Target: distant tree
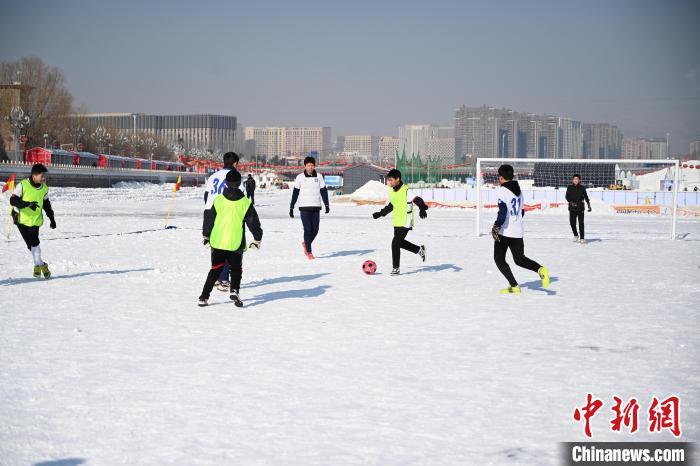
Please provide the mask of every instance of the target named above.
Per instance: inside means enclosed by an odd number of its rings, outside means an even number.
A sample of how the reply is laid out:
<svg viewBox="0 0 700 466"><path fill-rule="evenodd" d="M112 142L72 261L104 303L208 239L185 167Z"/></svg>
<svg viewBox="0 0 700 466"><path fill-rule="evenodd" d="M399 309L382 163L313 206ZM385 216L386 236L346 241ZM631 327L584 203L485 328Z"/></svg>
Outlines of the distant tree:
<svg viewBox="0 0 700 466"><path fill-rule="evenodd" d="M10 84L17 82L32 88L26 100L27 108L23 108L30 118L29 126L22 132L27 138L27 147L43 145L44 141L44 134L49 134L50 141L59 138L66 125L67 116L72 112L73 97L70 92L65 88L63 72L58 68L45 65L39 57L29 56L13 62L0 62L0 84ZM4 119L9 113L11 104L8 99L1 99L0 104L0 115ZM8 126L4 125L0 130L7 131Z"/></svg>

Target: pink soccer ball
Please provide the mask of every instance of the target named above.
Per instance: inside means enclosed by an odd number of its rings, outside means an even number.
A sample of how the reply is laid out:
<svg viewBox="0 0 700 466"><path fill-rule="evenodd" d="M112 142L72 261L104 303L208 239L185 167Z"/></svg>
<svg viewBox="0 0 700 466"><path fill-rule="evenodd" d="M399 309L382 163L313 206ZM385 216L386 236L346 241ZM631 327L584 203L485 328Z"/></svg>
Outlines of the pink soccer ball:
<svg viewBox="0 0 700 466"><path fill-rule="evenodd" d="M362 268L365 274L371 275L375 273L377 269L377 265L374 261L370 260L368 260L363 263Z"/></svg>

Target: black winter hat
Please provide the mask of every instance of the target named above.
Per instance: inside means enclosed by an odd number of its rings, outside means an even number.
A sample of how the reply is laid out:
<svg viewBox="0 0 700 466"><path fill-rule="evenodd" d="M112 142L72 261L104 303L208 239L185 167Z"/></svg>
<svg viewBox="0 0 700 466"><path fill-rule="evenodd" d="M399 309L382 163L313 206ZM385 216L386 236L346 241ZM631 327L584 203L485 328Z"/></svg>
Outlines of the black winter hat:
<svg viewBox="0 0 700 466"><path fill-rule="evenodd" d="M239 172L236 169L232 169L227 173L226 178L226 182L229 187L234 187L240 185L241 180L241 176Z"/></svg>

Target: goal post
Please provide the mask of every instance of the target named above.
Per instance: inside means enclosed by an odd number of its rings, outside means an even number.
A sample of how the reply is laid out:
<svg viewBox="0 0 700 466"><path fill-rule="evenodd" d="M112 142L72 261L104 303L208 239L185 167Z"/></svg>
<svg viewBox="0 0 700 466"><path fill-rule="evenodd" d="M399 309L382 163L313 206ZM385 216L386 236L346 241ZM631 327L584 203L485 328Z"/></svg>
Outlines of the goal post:
<svg viewBox="0 0 700 466"><path fill-rule="evenodd" d="M485 214L494 216L497 207L496 190L499 184L497 172L500 165L509 164L513 166L516 179L521 186L527 210L543 210L568 211L565 193L573 175L581 174L581 184L587 188L589 198L606 206L606 210L614 214L620 213L647 214L668 219L670 224L663 237L677 238L678 194L680 181L679 160L583 159L478 158L476 162L476 235L480 236L490 230L492 218L486 219Z"/></svg>

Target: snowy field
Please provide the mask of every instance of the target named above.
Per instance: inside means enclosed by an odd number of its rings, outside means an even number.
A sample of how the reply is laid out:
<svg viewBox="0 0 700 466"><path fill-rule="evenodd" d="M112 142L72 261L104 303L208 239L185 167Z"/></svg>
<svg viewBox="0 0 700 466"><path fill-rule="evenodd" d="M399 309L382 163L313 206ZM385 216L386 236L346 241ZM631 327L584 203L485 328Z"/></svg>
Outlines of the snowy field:
<svg viewBox="0 0 700 466"><path fill-rule="evenodd" d="M42 229L42 249L55 277L48 281L34 281L30 256L15 229L6 237L7 196L2 198L0 277L0 465L68 465L404 464L558 464L558 442L584 440L583 426L571 417L589 392L606 403L592 423L594 440L674 440L670 433L647 434L647 408L651 397L681 396L683 441L700 441L700 286L700 220L679 219L680 240L649 239L669 230L668 218L587 214L587 246L571 243L567 214L526 214L526 254L549 267L553 277L550 290L541 290L535 273L513 267L525 289L521 296L498 294L507 284L493 263L491 237L474 237L474 211L433 208L407 239L427 246L427 263L404 251L401 277L390 277L391 220L372 220L373 206L333 205L330 215L322 215L320 235L314 245L315 262L301 255L301 221L287 216L290 191L255 194L264 232L261 250L245 254L242 296L246 307L235 309L225 294L214 290L209 308L197 308L196 301L209 268L209 251L201 245L201 191L185 187L178 195L171 230L162 227L170 191L166 186L103 190L60 188L51 190L58 230ZM640 399L640 431L632 435L610 432L611 396ZM378 275L364 276L360 265L368 258L379 263Z"/></svg>

